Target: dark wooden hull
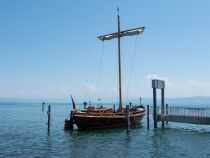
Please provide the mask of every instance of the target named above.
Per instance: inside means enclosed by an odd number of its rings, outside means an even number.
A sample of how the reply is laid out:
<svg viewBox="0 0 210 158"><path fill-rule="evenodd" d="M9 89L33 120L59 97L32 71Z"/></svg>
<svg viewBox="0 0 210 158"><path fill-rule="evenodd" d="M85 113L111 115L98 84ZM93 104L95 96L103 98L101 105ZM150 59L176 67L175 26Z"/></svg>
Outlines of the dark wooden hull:
<svg viewBox="0 0 210 158"><path fill-rule="evenodd" d="M100 115L102 116L88 114L76 113L74 113L73 116L74 122L77 126L78 128L83 130L86 129L102 129L109 128L122 127L127 125L127 121L126 116L125 114L117 115L105 116L107 115ZM136 124L140 122L143 118L145 114L145 112L140 113L132 114L130 116L130 120L131 124Z"/></svg>

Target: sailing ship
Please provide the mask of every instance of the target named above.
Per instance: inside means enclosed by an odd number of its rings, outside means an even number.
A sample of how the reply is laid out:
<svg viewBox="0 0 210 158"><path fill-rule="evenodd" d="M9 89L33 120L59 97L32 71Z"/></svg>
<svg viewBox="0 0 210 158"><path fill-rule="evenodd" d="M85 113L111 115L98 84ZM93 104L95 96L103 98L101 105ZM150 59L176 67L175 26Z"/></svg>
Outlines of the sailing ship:
<svg viewBox="0 0 210 158"><path fill-rule="evenodd" d="M118 71L119 83L118 81L119 87L119 106L117 110L116 111L109 107L103 107L105 106L98 107L90 106L86 107L86 102L84 105L84 109L79 111L76 107L75 103L72 97L71 95L71 97L73 108L71 111L70 120L66 119L65 122L65 128L73 128L73 124L76 124L79 129L102 129L107 128L122 127L127 125L127 121L126 121L129 116L130 120L130 124L136 124L140 122L143 118L145 114L146 110L142 105L138 105L130 107L129 114L130 115L126 115L126 111L127 110L123 109L122 102L122 96L121 75L121 61L120 42L120 38L126 36L138 35L144 32L145 27L140 27L123 31L120 30L120 23L119 8L117 17L118 21L118 31L114 33L103 35L98 37L101 41L110 40L116 38L118 39Z"/></svg>

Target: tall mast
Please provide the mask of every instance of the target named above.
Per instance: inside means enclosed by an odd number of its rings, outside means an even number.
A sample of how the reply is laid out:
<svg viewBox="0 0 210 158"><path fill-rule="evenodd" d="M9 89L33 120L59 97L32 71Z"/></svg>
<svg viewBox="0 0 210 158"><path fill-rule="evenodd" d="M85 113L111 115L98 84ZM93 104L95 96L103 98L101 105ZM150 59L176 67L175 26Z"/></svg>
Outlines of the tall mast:
<svg viewBox="0 0 210 158"><path fill-rule="evenodd" d="M118 57L119 71L119 112L122 112L122 95L121 80L121 59L120 44L120 19L119 12L119 8L117 8L118 14L117 18L118 16Z"/></svg>
<svg viewBox="0 0 210 158"><path fill-rule="evenodd" d="M117 16L118 20L118 32L116 32L100 36L98 38L103 41L106 40L111 40L115 38L118 38L118 60L119 72L118 76L119 74L119 110L117 111L122 112L122 93L121 76L121 61L120 44L120 38L125 36L129 36L138 35L142 33L143 33L143 32L145 28L146 27L140 27L136 28L123 31L120 31L120 23L119 8L117 8L118 14Z"/></svg>

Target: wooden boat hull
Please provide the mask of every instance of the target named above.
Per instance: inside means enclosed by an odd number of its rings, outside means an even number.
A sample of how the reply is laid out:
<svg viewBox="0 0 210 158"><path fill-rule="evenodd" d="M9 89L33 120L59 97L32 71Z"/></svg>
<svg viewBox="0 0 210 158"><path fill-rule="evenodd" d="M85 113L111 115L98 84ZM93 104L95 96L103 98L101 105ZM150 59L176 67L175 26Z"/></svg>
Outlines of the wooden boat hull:
<svg viewBox="0 0 210 158"><path fill-rule="evenodd" d="M125 114L119 115L114 115L108 116L104 115L98 116L99 115L84 114L80 113L77 113L73 114L74 123L76 124L78 128L83 130L86 129L100 129L109 128L122 127L127 125L127 121L126 116ZM131 114L130 116L130 120L131 124L136 124L140 122L143 118L145 114L145 112L141 112L143 113Z"/></svg>

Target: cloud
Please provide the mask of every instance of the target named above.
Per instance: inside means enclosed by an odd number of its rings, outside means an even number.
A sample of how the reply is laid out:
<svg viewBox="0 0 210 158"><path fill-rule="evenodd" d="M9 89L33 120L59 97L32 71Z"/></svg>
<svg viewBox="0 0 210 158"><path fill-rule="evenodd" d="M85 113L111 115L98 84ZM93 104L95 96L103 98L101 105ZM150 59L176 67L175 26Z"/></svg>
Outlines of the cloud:
<svg viewBox="0 0 210 158"><path fill-rule="evenodd" d="M188 80L186 83L187 86L191 87L195 90L200 92L201 93L205 93L203 92L210 94L210 82L202 82L195 80Z"/></svg>
<svg viewBox="0 0 210 158"><path fill-rule="evenodd" d="M203 82L191 79L181 83L175 83L174 85L166 87L168 94L172 97L177 97L194 96L209 96L210 94L210 82Z"/></svg>
<svg viewBox="0 0 210 158"><path fill-rule="evenodd" d="M101 89L97 89L96 86L97 85L87 83L86 86L87 91L91 93L93 93L101 91Z"/></svg>
<svg viewBox="0 0 210 158"><path fill-rule="evenodd" d="M166 97L180 97L197 96L210 96L210 82L203 82L193 79L191 79L184 81L177 83L179 82L172 82L168 77L156 75L157 74L146 74L144 78L146 82L153 80L151 79L155 79L164 80L166 84L165 91L166 89ZM150 88L152 88L146 84L147 86L143 88L146 89L145 95L147 95L151 96ZM147 92L149 93L146 93Z"/></svg>
<svg viewBox="0 0 210 158"><path fill-rule="evenodd" d="M156 79L165 81L165 84L168 85L172 85L175 83L171 81L170 81L168 77L159 76L155 74L148 74L145 76L145 80L148 80L146 81Z"/></svg>
<svg viewBox="0 0 210 158"><path fill-rule="evenodd" d="M200 82L196 80L189 80L185 83L191 86L204 87L210 87L210 82Z"/></svg>
<svg viewBox="0 0 210 158"><path fill-rule="evenodd" d="M68 95L71 91L71 90L68 86L62 86L58 88L60 92L66 94L67 93Z"/></svg>

